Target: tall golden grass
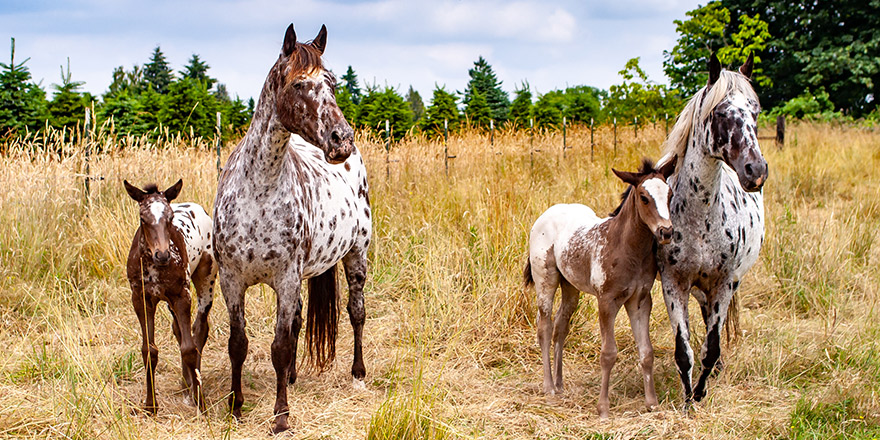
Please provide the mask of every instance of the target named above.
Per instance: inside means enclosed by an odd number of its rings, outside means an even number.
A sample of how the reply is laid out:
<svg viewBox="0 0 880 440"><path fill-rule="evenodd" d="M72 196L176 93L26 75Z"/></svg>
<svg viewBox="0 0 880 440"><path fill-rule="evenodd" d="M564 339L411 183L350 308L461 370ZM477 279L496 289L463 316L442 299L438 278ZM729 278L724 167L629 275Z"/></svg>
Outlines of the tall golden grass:
<svg viewBox="0 0 880 440"><path fill-rule="evenodd" d="M366 297L365 358L368 369L366 390L354 390L350 383L351 329L342 318L335 368L319 376L301 374L289 397L294 437L315 438L870 438L880 436L880 312L878 305L880 277L880 134L876 129L820 124L793 124L782 151L764 143L771 176L765 188L767 239L760 259L740 288L742 335L724 349L725 370L711 383L709 398L685 413L673 358L671 332L657 285L651 325L660 410L645 412L635 346L625 316L617 320L620 358L613 372L612 418L601 423L596 416L599 341L594 298L583 296L566 348L566 393L550 399L540 393L540 359L535 340L533 293L519 288L529 229L539 214L554 203L583 202L601 213L613 210L624 187L609 170L636 168L642 156L658 158L664 127L619 130L616 152L608 126L597 131L592 160L588 128L569 128L564 158L561 133L496 132L494 146L486 133L472 130L448 139L449 167L445 173L443 140L410 136L386 153L383 141L361 133L357 142L368 163L375 224ZM137 222L136 206L123 191L121 180L169 185L181 177L185 184L180 200L196 201L211 211L216 187L216 158L210 140L168 136L158 139L118 137L104 127L91 142L101 153L88 157L91 182L88 197L83 184L86 156L76 133L38 134L7 144L0 161L0 347L0 437L53 438L259 438L268 436L274 396L270 348L274 325L274 293L263 285L250 288L247 306L250 351L244 370L246 403L241 423L228 418L227 318L221 294L217 295L202 373L209 409L203 417L184 404L178 353L167 312L159 312L158 417L138 413L144 390L139 334L124 273L124 263ZM694 324L694 344L700 344L704 330Z"/></svg>

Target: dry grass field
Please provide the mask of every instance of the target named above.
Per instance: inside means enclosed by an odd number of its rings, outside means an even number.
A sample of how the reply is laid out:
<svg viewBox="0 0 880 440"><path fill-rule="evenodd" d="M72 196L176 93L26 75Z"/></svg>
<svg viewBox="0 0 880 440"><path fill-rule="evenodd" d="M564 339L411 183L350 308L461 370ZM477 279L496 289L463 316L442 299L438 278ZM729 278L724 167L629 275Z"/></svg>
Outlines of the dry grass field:
<svg viewBox="0 0 880 440"><path fill-rule="evenodd" d="M784 151L763 141L771 175L765 187L767 238L761 257L740 288L740 335L723 347L725 370L710 383L708 398L685 412L673 357L672 335L657 283L651 325L660 410L645 411L635 348L624 313L616 321L620 355L612 376L612 418L600 422L595 413L599 384L599 341L594 298L582 297L566 347L567 391L551 399L540 394L540 357L536 342L534 294L520 289L529 226L553 203L579 202L610 213L624 188L610 168L633 170L643 156L658 158L664 131L660 124L634 134L631 128L620 129L618 150L613 152L610 128L598 132L592 161L588 129L572 127L567 134L570 148L562 158L562 135L497 132L493 146L486 135L474 131L449 139L449 176L444 173L442 141L419 138L394 145L387 164L382 142L362 135L357 142L368 163L375 224L366 294L365 358L368 370L365 390L353 390L349 373L352 347L351 327L342 313L336 365L324 375L302 374L290 392L292 438L586 438L590 439L719 438L880 438L880 149L880 130L863 127L791 123ZM201 372L210 409L203 417L183 403L179 355L164 306L157 319L159 414L153 418L137 412L145 390L138 324L130 304L124 264L137 222L136 205L124 192L122 178L141 185L153 180L163 187L183 178L181 201L195 201L212 210L217 178L211 142L164 139L154 143L102 134L95 143L104 153L91 156L90 173L105 179L92 182L88 199L83 188L84 155L78 145L55 135L10 144L0 157L0 437L49 438L266 438L269 434L274 396L270 347L274 326L274 293L263 285L250 288L247 309L250 350L244 367L245 407L240 423L228 417L229 362L226 352L228 325L222 294L216 296ZM702 340L704 329L692 302L695 348Z"/></svg>

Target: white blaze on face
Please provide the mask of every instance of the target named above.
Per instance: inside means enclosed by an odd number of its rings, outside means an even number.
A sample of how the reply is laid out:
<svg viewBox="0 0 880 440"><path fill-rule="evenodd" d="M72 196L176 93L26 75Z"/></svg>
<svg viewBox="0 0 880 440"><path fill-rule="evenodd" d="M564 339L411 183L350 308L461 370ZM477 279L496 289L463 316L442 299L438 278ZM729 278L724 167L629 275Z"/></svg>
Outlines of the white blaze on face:
<svg viewBox="0 0 880 440"><path fill-rule="evenodd" d="M667 220L670 218L668 206L669 202L668 198L669 192L669 187L664 181L658 178L652 178L645 181L642 186L654 200L658 215L663 219Z"/></svg>
<svg viewBox="0 0 880 440"><path fill-rule="evenodd" d="M163 217L165 212L165 204L161 202L157 201L156 202L152 202L149 206L148 210L153 216L155 223L159 223Z"/></svg>

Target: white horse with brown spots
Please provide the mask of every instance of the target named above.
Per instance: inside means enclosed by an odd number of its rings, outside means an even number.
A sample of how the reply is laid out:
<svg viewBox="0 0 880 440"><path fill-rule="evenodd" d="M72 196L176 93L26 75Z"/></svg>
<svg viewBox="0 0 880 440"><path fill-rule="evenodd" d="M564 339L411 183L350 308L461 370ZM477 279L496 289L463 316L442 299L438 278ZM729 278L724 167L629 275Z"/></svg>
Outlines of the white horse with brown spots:
<svg viewBox="0 0 880 440"><path fill-rule="evenodd" d="M650 410L658 404L653 379L653 350L649 335L649 323L652 304L650 291L657 274L655 256L656 242L668 243L673 233L668 208L670 192L665 180L673 171L675 162L656 170L647 159L638 173L612 171L623 181L631 185L623 194L621 204L609 218L600 219L589 207L578 204L556 204L539 217L530 231L529 259L524 271L525 286L535 285L538 307L538 342L541 349L543 366L543 392L550 395L563 391L562 359L564 342L570 328L570 319L577 305L580 291L596 295L598 302L599 324L602 342L600 362L602 375L598 411L601 418L609 415L609 388L610 374L617 357L617 347L614 337L614 323L621 305L626 308L640 356L647 405ZM561 302L551 329L551 317L555 294L560 284L562 292ZM555 347L555 378L554 382L550 356L551 334Z"/></svg>
<svg viewBox="0 0 880 440"><path fill-rule="evenodd" d="M337 263L342 261L349 287L348 310L354 334L354 354L351 371L356 386L362 386L366 372L362 352L362 336L365 317L363 290L367 269L367 251L371 236L371 219L365 165L353 142L353 132L335 101L335 78L323 65L321 58L326 45L326 30L324 26L312 43L298 43L292 25L287 29L279 58L268 74L248 132L232 153L221 176L215 206L215 246L220 266L220 283L229 313L230 333L228 346L232 372L230 406L235 417L240 418L243 398L241 377L248 346L245 330L244 302L246 288L261 282L274 289L277 299L275 337L271 346L271 356L276 375L276 388L274 433L289 429L287 386L296 380L296 357L298 336L303 323L301 287L302 280L309 279L309 293L305 343L318 371L328 368L334 359L337 324Z"/></svg>
<svg viewBox="0 0 880 440"><path fill-rule="evenodd" d="M736 312L735 295L742 279L757 260L764 238L764 214L762 188L768 176L768 165L761 153L757 136L757 119L761 107L749 80L753 65L752 55L737 71L724 71L714 54L709 64L709 83L693 96L681 113L665 144L665 153L658 163L678 163L669 181L675 195L670 205L672 221L676 231L671 242L658 249L658 261L665 300L675 343L675 360L683 387L686 404L704 398L709 377L720 365L720 334L728 317L728 311ZM706 330L701 356L702 369L696 385L692 390L693 352L691 348L688 303L691 294L699 303Z"/></svg>

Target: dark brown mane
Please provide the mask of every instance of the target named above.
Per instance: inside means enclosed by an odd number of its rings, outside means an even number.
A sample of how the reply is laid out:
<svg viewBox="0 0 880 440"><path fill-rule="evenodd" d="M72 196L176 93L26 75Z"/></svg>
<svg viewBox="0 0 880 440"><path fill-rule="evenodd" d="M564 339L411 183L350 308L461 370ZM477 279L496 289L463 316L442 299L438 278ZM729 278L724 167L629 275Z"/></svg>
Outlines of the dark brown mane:
<svg viewBox="0 0 880 440"><path fill-rule="evenodd" d="M320 51L311 44L311 42L303 43L296 42L296 49L291 54L288 61L290 68L288 76L288 80L293 80L298 77L304 75L310 75L324 69Z"/></svg>
<svg viewBox="0 0 880 440"><path fill-rule="evenodd" d="M647 158L643 158L643 161L639 170L639 174L647 175L659 172L655 168L655 164L651 159ZM632 184L626 188L626 190L620 195L621 202L614 211L609 214L609 217L614 217L620 213L624 204L632 189Z"/></svg>
<svg viewBox="0 0 880 440"><path fill-rule="evenodd" d="M157 194L160 192L157 185L158 184L152 183L146 185L143 189L143 191L147 194Z"/></svg>

